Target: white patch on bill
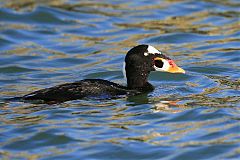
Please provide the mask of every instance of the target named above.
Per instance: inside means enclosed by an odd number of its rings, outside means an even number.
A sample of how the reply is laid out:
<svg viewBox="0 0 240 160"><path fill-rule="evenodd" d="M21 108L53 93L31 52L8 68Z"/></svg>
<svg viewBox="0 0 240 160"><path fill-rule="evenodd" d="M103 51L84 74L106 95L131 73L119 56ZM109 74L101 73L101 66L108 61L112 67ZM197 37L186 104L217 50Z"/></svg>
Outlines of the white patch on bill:
<svg viewBox="0 0 240 160"><path fill-rule="evenodd" d="M162 68L158 68L158 67L154 65L154 69L157 71L167 72L169 70L170 66L167 60L163 59L162 62L163 60L163 67Z"/></svg>

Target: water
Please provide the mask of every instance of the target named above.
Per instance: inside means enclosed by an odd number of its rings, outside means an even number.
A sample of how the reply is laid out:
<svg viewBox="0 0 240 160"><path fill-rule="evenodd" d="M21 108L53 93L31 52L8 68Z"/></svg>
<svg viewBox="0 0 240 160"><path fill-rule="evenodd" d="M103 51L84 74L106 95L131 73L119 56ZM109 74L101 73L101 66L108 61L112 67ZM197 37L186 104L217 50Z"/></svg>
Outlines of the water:
<svg viewBox="0 0 240 160"><path fill-rule="evenodd" d="M239 80L240 58L239 2L235 0L217 1L206 0L202 1L122 1L80 1L68 0L42 1L36 2L31 0L11 1L0 1L0 19L0 119L0 159L167 159L171 160L178 159L238 159L240 152L239 148L240 140L239 114L240 100ZM175 60L177 64L186 70L186 74L151 73L149 79L156 89L151 94L111 100L77 100L54 105L17 102L4 102L2 99L26 94L33 91L63 83L70 82L86 78L100 78L110 80L121 84L125 83L121 70L124 56L131 47L141 43L151 44Z"/></svg>

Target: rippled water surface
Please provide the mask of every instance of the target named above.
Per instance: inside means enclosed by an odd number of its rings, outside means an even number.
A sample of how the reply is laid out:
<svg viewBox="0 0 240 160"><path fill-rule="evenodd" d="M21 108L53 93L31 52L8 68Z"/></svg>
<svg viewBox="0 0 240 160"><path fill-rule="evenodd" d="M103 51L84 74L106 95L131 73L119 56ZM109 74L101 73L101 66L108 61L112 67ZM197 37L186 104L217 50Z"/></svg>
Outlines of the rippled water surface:
<svg viewBox="0 0 240 160"><path fill-rule="evenodd" d="M0 132L0 159L126 159L179 159L183 160L194 159L240 159L240 128L239 123L240 91L239 80L240 62L240 24L239 20L240 4L237 0L221 0L179 1L175 0L157 1L140 0L136 1L90 1L58 0L49 1L17 0L0 0ZM124 57L127 51L132 47L142 43L151 44L175 60L177 64L186 70L186 74L152 73L148 79L155 87L155 91L147 95L109 100L78 100L57 104L35 104L19 102L5 102L4 98L23 95L35 90L87 78L102 78L122 84L126 84L121 71Z"/></svg>

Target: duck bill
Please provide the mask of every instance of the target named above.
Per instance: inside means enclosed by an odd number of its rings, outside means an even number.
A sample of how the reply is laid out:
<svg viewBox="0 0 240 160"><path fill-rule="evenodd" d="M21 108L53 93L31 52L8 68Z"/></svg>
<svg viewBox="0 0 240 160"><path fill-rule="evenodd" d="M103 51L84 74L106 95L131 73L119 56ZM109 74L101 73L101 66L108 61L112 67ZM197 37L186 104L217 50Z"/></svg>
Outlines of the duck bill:
<svg viewBox="0 0 240 160"><path fill-rule="evenodd" d="M156 57L155 59L154 57L154 62L156 61L160 61L164 64L162 65L164 66L160 67L155 66L155 70L167 72L172 73L185 73L185 70L177 66L175 62L173 60L169 59L167 59Z"/></svg>
<svg viewBox="0 0 240 160"><path fill-rule="evenodd" d="M169 66L168 70L167 71L167 72L174 73L185 73L185 70L184 70L176 65L174 61L172 60L168 60Z"/></svg>
<svg viewBox="0 0 240 160"><path fill-rule="evenodd" d="M167 71L167 72L174 73L186 73L184 72L186 71L181 68L177 66L170 66L168 70Z"/></svg>

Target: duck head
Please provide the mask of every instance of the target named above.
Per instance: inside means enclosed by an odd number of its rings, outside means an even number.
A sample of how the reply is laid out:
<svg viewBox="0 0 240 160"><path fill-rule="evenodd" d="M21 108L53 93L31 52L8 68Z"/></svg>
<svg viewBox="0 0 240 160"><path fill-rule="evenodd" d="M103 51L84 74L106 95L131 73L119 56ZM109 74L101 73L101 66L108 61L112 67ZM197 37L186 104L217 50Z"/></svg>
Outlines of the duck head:
<svg viewBox="0 0 240 160"><path fill-rule="evenodd" d="M185 73L185 72L182 68L178 67L174 61L152 46L150 45L146 45L142 44L144 45L139 45L134 47L128 51L125 58L125 62L123 70L124 74L127 79L127 84L128 88L132 89L136 89L143 88L150 85L148 82L148 76L151 71L157 71L175 73Z"/></svg>

